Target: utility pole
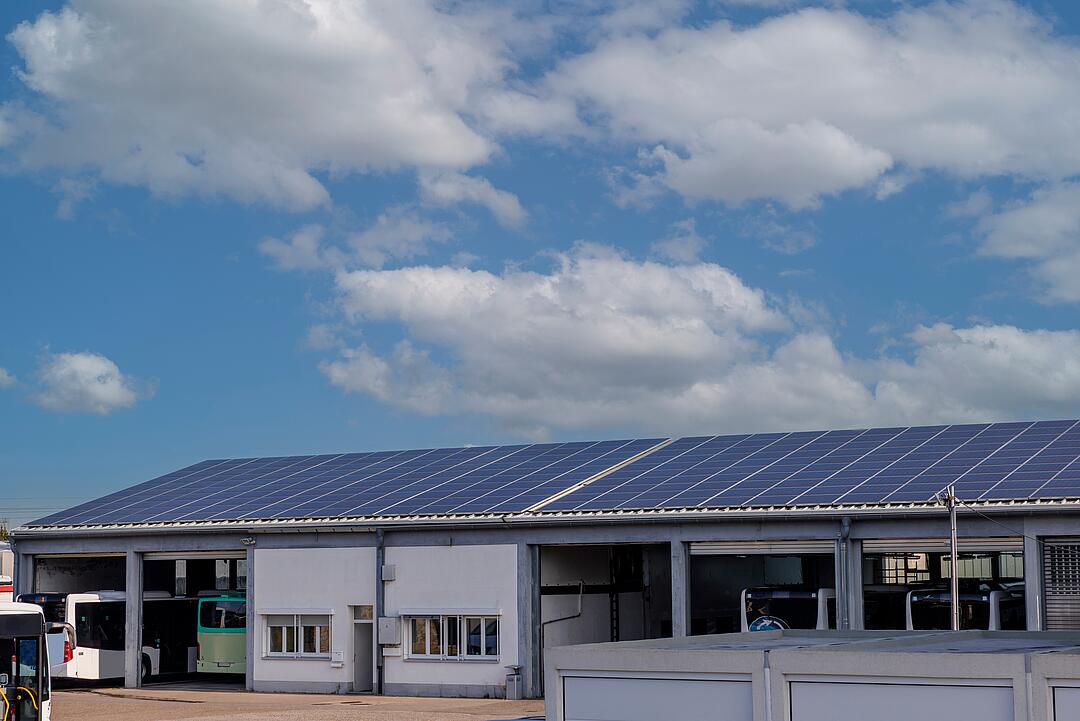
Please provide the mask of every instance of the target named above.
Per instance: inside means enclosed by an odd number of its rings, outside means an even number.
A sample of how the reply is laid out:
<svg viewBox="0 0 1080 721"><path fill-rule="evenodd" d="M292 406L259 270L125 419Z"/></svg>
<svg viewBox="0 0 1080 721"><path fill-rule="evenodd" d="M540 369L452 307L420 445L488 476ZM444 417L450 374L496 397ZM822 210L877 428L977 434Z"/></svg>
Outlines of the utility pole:
<svg viewBox="0 0 1080 721"><path fill-rule="evenodd" d="M958 537L957 526L957 500L955 490L955 486L950 484L946 490L946 501L949 512L950 522L950 552L951 556L950 569L952 630L956 631L960 630L959 567Z"/></svg>

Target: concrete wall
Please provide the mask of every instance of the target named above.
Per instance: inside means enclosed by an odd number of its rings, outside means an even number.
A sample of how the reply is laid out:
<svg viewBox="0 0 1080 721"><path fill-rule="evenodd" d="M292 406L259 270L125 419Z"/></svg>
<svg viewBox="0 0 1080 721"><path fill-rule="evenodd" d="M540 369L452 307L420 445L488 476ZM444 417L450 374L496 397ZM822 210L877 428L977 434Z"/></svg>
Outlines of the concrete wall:
<svg viewBox="0 0 1080 721"><path fill-rule="evenodd" d="M254 690L348 692L352 682L353 606L375 604L375 550L368 548L256 549L254 585L256 626L248 631L254 634L253 682ZM317 612L324 609L332 611L332 651L341 651L343 664L335 669L329 660L264 658L265 628L264 614L280 610Z"/></svg>
<svg viewBox="0 0 1080 721"><path fill-rule="evenodd" d="M500 696L505 692L506 666L520 664L518 649L518 630L517 545L474 545L470 546L447 546L389 547L385 549L386 564L395 566L396 579L385 583L385 616L399 616L403 609L428 609L434 612L450 613L470 609L490 609L500 611L500 654L497 661L432 661L408 659L402 655L384 656L384 680L386 693L489 697ZM399 647L390 653L404 653L404 647Z"/></svg>

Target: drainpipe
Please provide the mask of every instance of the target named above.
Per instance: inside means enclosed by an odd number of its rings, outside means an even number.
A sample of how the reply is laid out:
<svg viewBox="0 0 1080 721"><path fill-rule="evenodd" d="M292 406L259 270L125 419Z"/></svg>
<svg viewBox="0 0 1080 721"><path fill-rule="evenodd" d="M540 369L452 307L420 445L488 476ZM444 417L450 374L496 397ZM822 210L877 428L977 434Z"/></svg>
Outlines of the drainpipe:
<svg viewBox="0 0 1080 721"><path fill-rule="evenodd" d="M851 528L851 517L845 516L841 519L839 541L840 573L837 580L837 599L838 629L850 630L850 575L849 539Z"/></svg>
<svg viewBox="0 0 1080 721"><path fill-rule="evenodd" d="M579 618L583 612L583 598L585 582L582 579L579 583L579 587L577 599L577 611L572 614L544 621L540 625L541 632L540 639L541 648L543 649L546 629L548 625L555 623Z"/></svg>
<svg viewBox="0 0 1080 721"><path fill-rule="evenodd" d="M384 532L383 528L378 528L375 533L376 547L375 572L375 586L376 594L374 615L376 620L375 634L376 638L376 682L375 694L383 695L384 679L384 659L381 645L378 639L379 620L384 616L384 594L383 567L385 559L384 538Z"/></svg>

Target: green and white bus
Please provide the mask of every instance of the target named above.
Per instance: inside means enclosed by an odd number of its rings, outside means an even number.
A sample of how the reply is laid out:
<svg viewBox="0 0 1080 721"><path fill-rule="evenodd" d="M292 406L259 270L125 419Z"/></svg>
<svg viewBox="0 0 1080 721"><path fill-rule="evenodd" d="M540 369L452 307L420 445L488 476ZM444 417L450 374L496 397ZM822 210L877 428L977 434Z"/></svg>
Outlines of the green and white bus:
<svg viewBox="0 0 1080 721"><path fill-rule="evenodd" d="M197 626L198 654L196 669L199 673L234 674L246 674L247 628L247 603L245 593L215 592L211 595L200 595L198 607Z"/></svg>

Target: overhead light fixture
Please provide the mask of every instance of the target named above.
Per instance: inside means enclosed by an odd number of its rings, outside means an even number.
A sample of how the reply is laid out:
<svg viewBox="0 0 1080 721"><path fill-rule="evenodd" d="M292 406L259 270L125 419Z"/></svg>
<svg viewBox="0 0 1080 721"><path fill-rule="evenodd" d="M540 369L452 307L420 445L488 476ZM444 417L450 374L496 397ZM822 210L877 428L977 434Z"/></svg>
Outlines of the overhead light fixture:
<svg viewBox="0 0 1080 721"><path fill-rule="evenodd" d="M249 536L240 539L240 544L247 546L253 546L257 543L255 537Z"/></svg>

